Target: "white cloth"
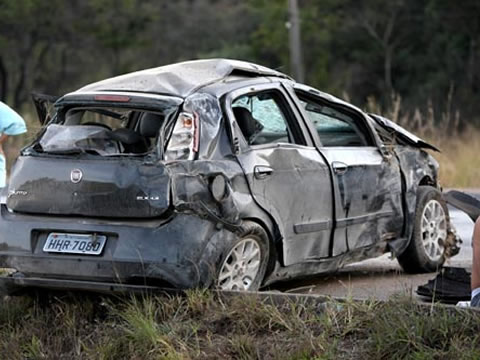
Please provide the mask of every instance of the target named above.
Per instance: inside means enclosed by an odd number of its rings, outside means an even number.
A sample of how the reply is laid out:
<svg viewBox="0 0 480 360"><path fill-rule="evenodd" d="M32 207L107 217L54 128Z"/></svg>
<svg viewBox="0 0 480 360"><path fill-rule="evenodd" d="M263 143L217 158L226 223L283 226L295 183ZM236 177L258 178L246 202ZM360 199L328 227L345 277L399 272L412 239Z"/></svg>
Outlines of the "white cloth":
<svg viewBox="0 0 480 360"><path fill-rule="evenodd" d="M480 288L476 288L472 290L471 295L472 300L476 295L480 294Z"/></svg>
<svg viewBox="0 0 480 360"><path fill-rule="evenodd" d="M4 103L0 101L0 136L4 134L9 136L14 135L18 135L26 132L27 131L25 123L22 117ZM6 183L6 160L4 156L0 154L0 188L5 187Z"/></svg>

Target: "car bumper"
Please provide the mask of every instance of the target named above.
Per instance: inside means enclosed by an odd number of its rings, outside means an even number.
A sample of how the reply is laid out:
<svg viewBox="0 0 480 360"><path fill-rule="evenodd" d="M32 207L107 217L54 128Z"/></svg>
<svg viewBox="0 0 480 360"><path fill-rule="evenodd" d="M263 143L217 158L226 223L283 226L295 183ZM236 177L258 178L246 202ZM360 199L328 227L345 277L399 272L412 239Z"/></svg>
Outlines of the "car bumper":
<svg viewBox="0 0 480 360"><path fill-rule="evenodd" d="M43 289L69 291L69 290L90 292L111 294L150 293L161 293L166 292L170 293L179 291L180 290L147 285L141 285L123 284L112 282L101 282L59 279L32 277L27 277L15 275L16 276L0 277L0 294L14 294L26 289Z"/></svg>
<svg viewBox="0 0 480 360"><path fill-rule="evenodd" d="M176 214L169 219L160 221L124 222L93 219L26 215L9 212L3 204L0 209L0 268L9 268L21 273L20 277L2 278L11 285L28 286L34 283L40 285L49 284L54 287L63 282L68 287L96 287L100 284L108 289L113 286L123 288L136 285L145 287L150 285L183 289L201 286L209 286L213 278L215 266L225 246L231 239L233 234L224 229L218 229L214 223L189 214ZM104 235L108 238L101 255L83 255L44 252L43 247L50 232L98 234Z"/></svg>

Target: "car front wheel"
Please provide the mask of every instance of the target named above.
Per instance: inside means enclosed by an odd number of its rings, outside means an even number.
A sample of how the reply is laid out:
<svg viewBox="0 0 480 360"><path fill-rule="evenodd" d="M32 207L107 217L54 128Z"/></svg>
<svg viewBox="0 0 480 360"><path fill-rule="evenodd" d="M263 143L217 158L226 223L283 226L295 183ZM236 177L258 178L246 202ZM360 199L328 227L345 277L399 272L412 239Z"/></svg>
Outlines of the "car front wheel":
<svg viewBox="0 0 480 360"><path fill-rule="evenodd" d="M221 260L216 283L218 289L223 290L256 291L261 285L266 272L269 256L269 244L268 237L264 229L255 222L244 222L242 234L227 249Z"/></svg>
<svg viewBox="0 0 480 360"><path fill-rule="evenodd" d="M418 190L414 228L412 238L406 250L398 258L399 263L406 272L411 273L433 272L438 270L443 264L445 260L445 246L448 233L449 219L447 207L440 191L433 187L429 186L421 186Z"/></svg>

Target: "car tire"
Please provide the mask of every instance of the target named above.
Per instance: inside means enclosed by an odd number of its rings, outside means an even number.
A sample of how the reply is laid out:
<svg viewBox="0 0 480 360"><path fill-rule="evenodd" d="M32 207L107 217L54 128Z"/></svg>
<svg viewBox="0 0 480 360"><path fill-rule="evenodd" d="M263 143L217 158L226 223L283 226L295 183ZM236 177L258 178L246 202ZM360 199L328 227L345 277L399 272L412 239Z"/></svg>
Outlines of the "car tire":
<svg viewBox="0 0 480 360"><path fill-rule="evenodd" d="M252 221L245 221L242 225L242 231L237 237L235 241L228 246L221 257L215 281L215 287L220 290L257 291L260 287L264 279L269 261L270 246L268 236L263 227Z"/></svg>
<svg viewBox="0 0 480 360"><path fill-rule="evenodd" d="M414 227L412 237L407 248L397 259L406 273L416 273L435 272L442 266L445 260L445 243L448 235L449 221L448 209L440 191L434 187L428 186L421 186L418 190L414 221Z"/></svg>

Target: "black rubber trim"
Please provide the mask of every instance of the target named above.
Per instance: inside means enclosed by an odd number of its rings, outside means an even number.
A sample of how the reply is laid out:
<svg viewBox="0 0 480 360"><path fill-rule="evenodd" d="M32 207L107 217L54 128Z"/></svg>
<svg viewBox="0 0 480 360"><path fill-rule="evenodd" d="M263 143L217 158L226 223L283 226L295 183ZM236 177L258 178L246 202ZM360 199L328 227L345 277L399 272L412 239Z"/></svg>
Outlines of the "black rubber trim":
<svg viewBox="0 0 480 360"><path fill-rule="evenodd" d="M352 225L364 223L365 222L377 220L377 219L385 217L391 216L395 213L392 211L385 211L383 212L379 212L353 217L346 218L337 220L336 224L336 228L340 228Z"/></svg>
<svg viewBox="0 0 480 360"><path fill-rule="evenodd" d="M295 224L294 227L294 232L297 234L309 233L327 230L332 228L332 223L331 219L326 221L316 222L299 224Z"/></svg>
<svg viewBox="0 0 480 360"><path fill-rule="evenodd" d="M4 288L10 291L20 290L23 288L41 288L55 290L72 290L87 291L105 293L134 293L157 292L178 292L178 289L166 288L144 285L136 285L116 283L100 282L75 280L47 278L27 277L0 277L0 288Z"/></svg>

